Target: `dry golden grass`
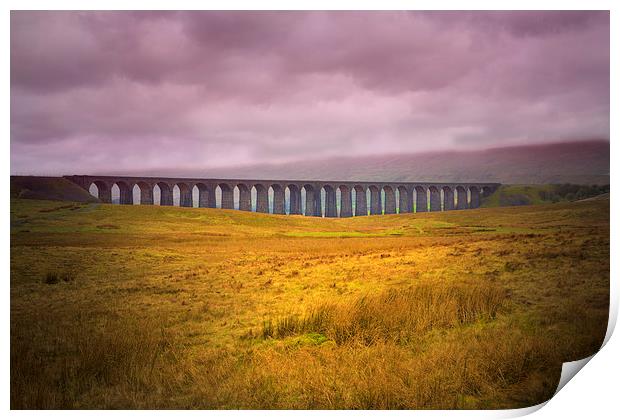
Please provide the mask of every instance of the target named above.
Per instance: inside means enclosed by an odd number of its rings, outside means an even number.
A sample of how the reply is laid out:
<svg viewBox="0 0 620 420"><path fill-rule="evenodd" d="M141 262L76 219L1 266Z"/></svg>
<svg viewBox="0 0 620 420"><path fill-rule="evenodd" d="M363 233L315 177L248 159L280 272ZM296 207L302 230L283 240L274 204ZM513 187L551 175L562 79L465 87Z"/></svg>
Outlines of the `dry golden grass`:
<svg viewBox="0 0 620 420"><path fill-rule="evenodd" d="M75 401L75 396L101 392L105 394L106 390L122 390L124 398L131 399L133 390L155 391L154 383L165 383L166 378L159 377L161 364L175 362L175 355L171 345L174 341L173 337L156 322L137 322L131 319L120 320L103 317L94 323L83 311L72 315L40 314L41 319L35 326L19 324L12 326L11 359L11 405L15 408L27 407L36 408L90 408ZM115 404L112 400L106 404Z"/></svg>
<svg viewBox="0 0 620 420"><path fill-rule="evenodd" d="M515 408L539 403L554 394L562 362L586 357L598 349L605 334L609 299L609 201L425 214L369 217L337 220L250 214L230 211L88 204L68 206L48 202L16 199L11 206L11 408ZM45 282L51 272L59 281Z"/></svg>
<svg viewBox="0 0 620 420"><path fill-rule="evenodd" d="M322 303L303 316L291 315L283 318L274 324L270 320L263 325L262 338L283 338L288 336L309 333L320 334L339 345L352 342L367 345L388 341L400 344L407 344L421 334L436 328L451 328L481 320L490 320L494 318L504 299L505 292L499 287L484 280L477 283L461 284L431 283L417 284L406 289L391 289L382 293L366 295L344 302Z"/></svg>

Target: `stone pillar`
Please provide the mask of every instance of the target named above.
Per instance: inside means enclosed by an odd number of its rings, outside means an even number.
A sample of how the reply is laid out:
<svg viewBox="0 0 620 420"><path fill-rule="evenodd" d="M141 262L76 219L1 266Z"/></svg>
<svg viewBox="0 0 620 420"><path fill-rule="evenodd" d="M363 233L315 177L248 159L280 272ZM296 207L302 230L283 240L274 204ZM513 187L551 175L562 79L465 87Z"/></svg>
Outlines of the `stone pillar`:
<svg viewBox="0 0 620 420"><path fill-rule="evenodd" d="M336 198L336 191L331 187L325 187L325 193L326 191L325 200L326 200L325 205L325 217L337 217Z"/></svg>
<svg viewBox="0 0 620 420"><path fill-rule="evenodd" d="M399 194L399 214L406 213L410 213L412 210L412 198L411 190L403 186L398 188Z"/></svg>
<svg viewBox="0 0 620 420"><path fill-rule="evenodd" d="M198 190L198 207L201 208L207 208L208 206L208 192L206 186L203 184L199 184L198 186L197 184Z"/></svg>
<svg viewBox="0 0 620 420"><path fill-rule="evenodd" d="M215 195L213 186L208 186L204 184L198 184L199 195L198 202L199 202L198 206L201 208L215 208ZM212 206L211 204L212 201Z"/></svg>
<svg viewBox="0 0 620 420"><path fill-rule="evenodd" d="M316 208L318 207L316 203L317 202L316 197L315 190L316 189L307 187L308 188L305 188L306 193L306 197L305 216L317 216ZM319 209L320 211L320 206Z"/></svg>
<svg viewBox="0 0 620 420"><path fill-rule="evenodd" d="M101 202L106 203L110 203L112 202L111 193L111 189L109 185L104 183L98 183L96 184L98 191L98 197Z"/></svg>
<svg viewBox="0 0 620 420"><path fill-rule="evenodd" d="M365 188L361 187L355 187L356 193L356 203L355 216L368 216L367 207L367 199L366 192Z"/></svg>
<svg viewBox="0 0 620 420"><path fill-rule="evenodd" d="M193 202L192 191L187 185L183 184L178 184L180 197L179 203L180 207L191 207L193 206Z"/></svg>
<svg viewBox="0 0 620 420"><path fill-rule="evenodd" d="M352 217L352 196L350 188L346 186L340 186L341 198L340 213L340 217Z"/></svg>
<svg viewBox="0 0 620 420"><path fill-rule="evenodd" d="M456 208L460 210L469 208L468 207L467 196L467 192L464 188L459 186L456 190L457 192L457 204Z"/></svg>
<svg viewBox="0 0 620 420"><path fill-rule="evenodd" d="M126 184L122 182L118 182L117 185L119 189L120 196L119 197L119 202L120 204L129 205L133 204L133 189Z"/></svg>
<svg viewBox="0 0 620 420"><path fill-rule="evenodd" d="M172 206L173 204L173 197L172 190L169 186L168 184L162 183L157 183L160 188L160 205L163 206Z"/></svg>
<svg viewBox="0 0 620 420"><path fill-rule="evenodd" d="M480 206L480 192L478 188L476 187L471 187L470 190L470 208L474 209L475 208L479 208Z"/></svg>
<svg viewBox="0 0 620 420"><path fill-rule="evenodd" d="M269 212L268 189L261 185L255 185L257 195L256 212L265 213L269 213Z"/></svg>
<svg viewBox="0 0 620 420"><path fill-rule="evenodd" d="M289 214L294 215L301 214L301 187L294 185L289 185Z"/></svg>
<svg viewBox="0 0 620 420"><path fill-rule="evenodd" d="M228 185L224 184L220 185L221 193L221 208L224 209L234 209L234 202L233 191Z"/></svg>
<svg viewBox="0 0 620 420"><path fill-rule="evenodd" d="M371 188L370 189L370 214L373 215L377 215L382 214L381 192L378 188L374 187L373 187Z"/></svg>
<svg viewBox="0 0 620 420"><path fill-rule="evenodd" d="M454 193L451 187L445 187L443 188L444 196L443 205L443 210L446 211L454 210Z"/></svg>
<svg viewBox="0 0 620 420"><path fill-rule="evenodd" d="M153 205L154 202L153 197L153 189L152 185L148 184L141 184L140 186L139 184L140 192L140 204L143 205Z"/></svg>
<svg viewBox="0 0 620 420"><path fill-rule="evenodd" d="M285 214L285 189L278 185L274 185L276 186L272 186L274 195L273 208L273 214Z"/></svg>
<svg viewBox="0 0 620 420"><path fill-rule="evenodd" d="M384 187L385 197L385 214L396 214L396 205L395 192L393 188L389 186Z"/></svg>
<svg viewBox="0 0 620 420"><path fill-rule="evenodd" d="M252 210L251 203L251 192L249 188L247 186L243 185L238 185L239 193L239 210L244 211L250 211Z"/></svg>
<svg viewBox="0 0 620 420"><path fill-rule="evenodd" d="M430 210L431 212L436 211L441 211L441 200L440 191L435 187L431 187L429 188L430 194Z"/></svg>
<svg viewBox="0 0 620 420"><path fill-rule="evenodd" d="M426 188L419 186L415 187L416 195L416 207L415 209L416 213L419 212L427 212L428 210L427 196L427 192Z"/></svg>
<svg viewBox="0 0 620 420"><path fill-rule="evenodd" d="M213 184L209 184L211 185L207 185L207 190L208 196L207 200L208 204L207 208L213 208L213 209L217 208L216 191L216 189L217 185Z"/></svg>

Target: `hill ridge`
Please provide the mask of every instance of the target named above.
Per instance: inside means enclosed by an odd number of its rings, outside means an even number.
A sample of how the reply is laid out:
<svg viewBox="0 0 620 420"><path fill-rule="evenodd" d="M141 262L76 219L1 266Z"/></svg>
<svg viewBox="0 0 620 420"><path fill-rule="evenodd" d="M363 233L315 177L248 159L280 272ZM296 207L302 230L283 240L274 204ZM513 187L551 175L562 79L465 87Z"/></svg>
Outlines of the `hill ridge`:
<svg viewBox="0 0 620 420"><path fill-rule="evenodd" d="M287 179L335 179L343 181L360 181L369 179L385 182L462 182L497 182L505 184L539 184L564 183L609 185L609 142L604 140L552 143L539 145L511 146L475 151L459 151L427 152L360 157L348 156L283 163L274 163L205 169L201 168L165 168L135 171L122 171L122 175L165 176L220 178ZM121 175L121 171L111 171L110 174Z"/></svg>

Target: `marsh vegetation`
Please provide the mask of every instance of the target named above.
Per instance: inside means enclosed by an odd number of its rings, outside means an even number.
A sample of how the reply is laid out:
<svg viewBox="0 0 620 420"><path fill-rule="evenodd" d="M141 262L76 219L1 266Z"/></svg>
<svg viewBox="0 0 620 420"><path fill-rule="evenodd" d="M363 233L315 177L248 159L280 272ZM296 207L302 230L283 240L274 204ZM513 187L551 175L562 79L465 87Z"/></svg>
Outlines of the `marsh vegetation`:
<svg viewBox="0 0 620 420"><path fill-rule="evenodd" d="M586 357L598 349L606 332L609 294L609 199L531 206L329 220L205 209L105 205L96 203L61 205L57 202L14 199L11 204L11 408L511 408L532 405L548 399L556 389L562 362Z"/></svg>

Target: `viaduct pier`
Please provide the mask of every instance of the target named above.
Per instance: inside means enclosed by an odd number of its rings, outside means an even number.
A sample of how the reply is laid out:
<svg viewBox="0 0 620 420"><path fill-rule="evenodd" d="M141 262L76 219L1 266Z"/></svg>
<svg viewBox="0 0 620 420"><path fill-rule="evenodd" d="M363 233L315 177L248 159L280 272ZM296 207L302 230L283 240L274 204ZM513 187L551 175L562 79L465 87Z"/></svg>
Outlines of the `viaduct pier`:
<svg viewBox="0 0 620 420"><path fill-rule="evenodd" d="M173 191L177 191L179 206L186 207L220 208L266 213L332 217L348 217L369 215L469 209L479 207L481 198L490 194L498 188L499 183L436 183L414 182L382 182L273 180L179 178L73 175L64 177L88 191L96 190L96 194L103 203L112 203L112 189L117 188L119 204L174 205Z"/></svg>

